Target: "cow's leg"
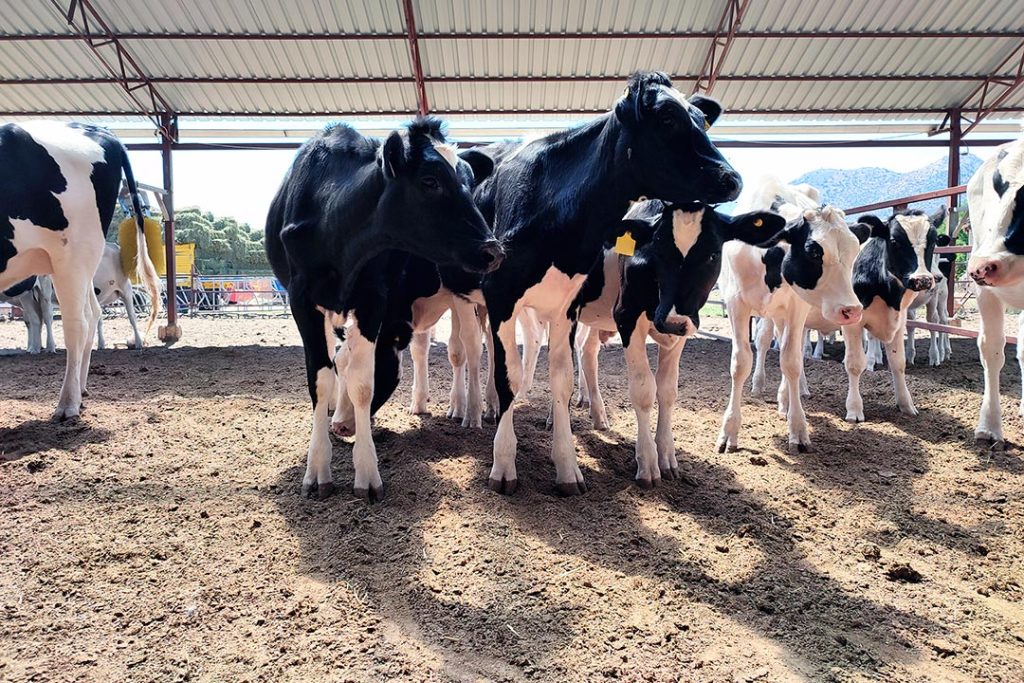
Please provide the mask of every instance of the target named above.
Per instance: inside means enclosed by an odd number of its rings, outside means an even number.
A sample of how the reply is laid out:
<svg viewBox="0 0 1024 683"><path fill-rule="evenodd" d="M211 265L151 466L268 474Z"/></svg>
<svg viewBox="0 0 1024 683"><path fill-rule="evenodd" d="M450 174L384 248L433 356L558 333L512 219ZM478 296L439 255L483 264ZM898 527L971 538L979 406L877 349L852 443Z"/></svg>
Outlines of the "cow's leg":
<svg viewBox="0 0 1024 683"><path fill-rule="evenodd" d="M1018 316L1018 327L1017 336L1018 342L1016 346L1016 357L1023 376L1024 376L1024 311ZM1022 383L1022 401L1018 411L1019 415L1024 417L1024 383Z"/></svg>
<svg viewBox="0 0 1024 683"><path fill-rule="evenodd" d="M46 346L46 350L50 353L56 353L55 342L53 331L53 291L52 280L49 278L44 278L44 282L40 286L39 291L33 294L38 295L39 299L38 303L43 325L45 326L47 339Z"/></svg>
<svg viewBox="0 0 1024 683"><path fill-rule="evenodd" d="M595 429L608 430L608 420L605 407L598 380L598 359L601 347L600 334L597 330L590 329L581 352L581 377L585 379L591 418ZM641 338L641 346L645 340Z"/></svg>
<svg viewBox="0 0 1024 683"><path fill-rule="evenodd" d="M718 451L724 453L726 449L735 450L738 446L738 436L741 423L741 409L743 389L745 382L751 371L752 355L749 336L750 309L740 301L729 301L727 305L729 319L732 330L732 352L730 370L732 380L729 401L724 414L721 430L717 442Z"/></svg>
<svg viewBox="0 0 1024 683"><path fill-rule="evenodd" d="M782 337L780 349L780 363L788 393L788 404L787 419L789 431L789 443L801 452L806 452L810 443L806 418L799 390L799 378L803 371L802 332L806 315L806 310L790 311Z"/></svg>
<svg viewBox="0 0 1024 683"><path fill-rule="evenodd" d="M867 360L863 342L863 328L860 324L844 327L845 345L844 363L848 377L848 393L846 403L846 421L856 423L865 421L863 409L863 402L860 390L860 383L861 377L867 365Z"/></svg>
<svg viewBox="0 0 1024 683"><path fill-rule="evenodd" d="M519 316L519 321L523 335L523 357L524 367L522 383L520 390L520 397L526 397L532 389L535 378L536 369L542 344L544 327L539 320L535 311L531 308L525 308Z"/></svg>
<svg viewBox="0 0 1024 683"><path fill-rule="evenodd" d="M674 441L672 433L672 415L678 392L678 378L680 357L687 340L673 338L674 344L669 347L659 346L659 356L656 376L658 411L658 416L655 442L656 440L659 467L662 478L671 480L677 478L678 470L678 463L675 453Z"/></svg>
<svg viewBox="0 0 1024 683"><path fill-rule="evenodd" d="M577 363L578 379L576 407L587 407L591 406L590 390L587 377L583 366L587 343L592 334L596 334L587 324L578 323L575 338L575 352Z"/></svg>
<svg viewBox="0 0 1024 683"><path fill-rule="evenodd" d="M555 315L548 328L549 368L549 380L552 399L553 419L552 446L551 455L556 471L556 486L559 492L565 495L573 495L584 493L587 488L577 462L576 453L570 422L569 405L573 387L573 370L571 340L572 322L563 316Z"/></svg>
<svg viewBox="0 0 1024 683"><path fill-rule="evenodd" d="M515 336L517 312L514 311L509 319L500 322L496 330L492 327L490 355L494 358L495 365L492 384L501 403L497 403L500 415L493 445L493 462L488 484L491 489L500 493L510 494L515 492L518 483L516 465L517 439L515 434L513 420L514 400L520 389L523 371L522 360L519 354ZM499 386L498 370L496 365L503 362L504 377L504 390Z"/></svg>
<svg viewBox="0 0 1024 683"><path fill-rule="evenodd" d="M18 303L22 309L23 319L27 329L27 350L29 354L37 354L41 352L42 348L42 332L43 322L40 307L34 296L34 292L31 290L18 297Z"/></svg>
<svg viewBox="0 0 1024 683"><path fill-rule="evenodd" d="M88 375L91 364L92 341L96 334L98 324L102 314L95 292L91 286L87 290L86 303L87 337L84 345L82 361L80 370L81 376L80 384L83 396L88 396L87 385Z"/></svg>
<svg viewBox="0 0 1024 683"><path fill-rule="evenodd" d="M430 341L430 329L413 333L409 347L413 365L413 378L411 400L408 410L409 414L420 415L429 413L427 407L429 391L428 366L428 357Z"/></svg>
<svg viewBox="0 0 1024 683"><path fill-rule="evenodd" d="M475 304L456 299L452 311L453 320L457 317L459 321L460 337L464 348L466 361L466 406L462 426L481 428L483 407L480 380L480 366L483 349L483 337L480 322L478 318Z"/></svg>
<svg viewBox="0 0 1024 683"><path fill-rule="evenodd" d="M979 441L991 441L994 445L1003 441L1000 398L1000 373L1005 363L1004 304L995 294L985 287L979 287L977 301L981 319L978 345L984 376L984 393L978 422L975 432L975 438Z"/></svg>
<svg viewBox="0 0 1024 683"><path fill-rule="evenodd" d="M651 414L656 396L656 381L649 364L646 348L646 328L638 323L624 352L627 366L630 399L637 419L637 432L635 454L637 463L636 482L642 488L650 488L661 483L661 471L659 467L657 447L651 432Z"/></svg>
<svg viewBox="0 0 1024 683"><path fill-rule="evenodd" d="M60 420L77 417L81 410L82 388L81 380L85 348L92 345L91 327L87 311L89 294L95 298L91 284L91 274L86 264L70 264L69 268L56 268L53 277L54 286L61 305L62 317L67 355L67 360L63 385L54 418Z"/></svg>
<svg viewBox="0 0 1024 683"><path fill-rule="evenodd" d="M906 330L905 312L900 317L900 326L892 342L885 345L886 354L892 377L897 406L903 413L914 416L918 414L907 386L905 372L906 367L904 337Z"/></svg>
<svg viewBox="0 0 1024 683"><path fill-rule="evenodd" d="M348 395L353 407L355 416L355 441L352 452L354 471L353 493L358 497L374 502L381 499L384 493L382 481L378 470L376 450L372 435L371 409L374 387L375 344L361 334L357 323L349 328L345 342L348 347L348 360L345 370L345 378ZM424 331L424 335L429 345L429 331Z"/></svg>
<svg viewBox="0 0 1024 683"><path fill-rule="evenodd" d="M310 395L313 411L312 427L305 474L302 483L302 495L307 496L315 493L321 498L328 496L333 490L331 467L332 448L328 431L329 427L328 409L331 395L335 384L335 375L332 369L324 334L325 326L324 316L312 304L293 294L289 297L293 316L303 342L308 390Z"/></svg>
<svg viewBox="0 0 1024 683"><path fill-rule="evenodd" d="M96 348L99 350L106 350L106 345L103 328L102 312L96 322L96 337L97 341Z"/></svg>
<svg viewBox="0 0 1024 683"><path fill-rule="evenodd" d="M949 321L946 304L947 298L947 290L942 288L936 298L937 302L936 307L936 318L939 324L948 325ZM950 335L942 331L939 335L940 354L941 362L947 361L951 356L951 350Z"/></svg>
<svg viewBox="0 0 1024 683"><path fill-rule="evenodd" d="M812 358L818 360L822 360L823 358L825 335L819 331L817 341L812 354ZM809 395L809 393L805 393L802 395Z"/></svg>
<svg viewBox="0 0 1024 683"><path fill-rule="evenodd" d="M771 346L775 328L772 320L766 316L758 319L755 337L756 361L752 381L752 395L762 395L766 390L766 355Z"/></svg>
<svg viewBox="0 0 1024 683"><path fill-rule="evenodd" d="M915 340L916 342L916 329L908 327L905 342L905 356L907 365L913 365L916 357ZM908 309L906 312L908 320L916 320L917 314L915 309ZM932 352L930 347L929 352L929 359L931 364L932 356ZM925 317L930 320L930 313ZM927 307L930 308L930 302Z"/></svg>
<svg viewBox="0 0 1024 683"><path fill-rule="evenodd" d="M457 314L453 311L451 317L451 332L448 347L448 356L452 371L452 380L447 417L462 421L466 415L466 398L467 393L466 380L466 353L461 334L461 322Z"/></svg>
<svg viewBox="0 0 1024 683"><path fill-rule="evenodd" d="M132 338L127 344L129 349L142 349L143 345L143 341L138 329L137 315L135 310L133 293L130 282L126 279L122 284L121 297L125 307L128 320L132 330Z"/></svg>
<svg viewBox="0 0 1024 683"><path fill-rule="evenodd" d="M494 348L487 313L482 309L478 309L478 315L481 322L482 335L487 352L487 374L485 386L485 402L484 417L490 421L496 421L499 411L499 400L495 383Z"/></svg>
<svg viewBox="0 0 1024 683"><path fill-rule="evenodd" d="M334 357L335 372L334 395L334 411L330 425L330 431L338 437L348 437L355 434L355 418L353 405L349 398L345 378L345 370L348 360L348 347L343 342L338 348ZM333 347L333 334L330 345Z"/></svg>

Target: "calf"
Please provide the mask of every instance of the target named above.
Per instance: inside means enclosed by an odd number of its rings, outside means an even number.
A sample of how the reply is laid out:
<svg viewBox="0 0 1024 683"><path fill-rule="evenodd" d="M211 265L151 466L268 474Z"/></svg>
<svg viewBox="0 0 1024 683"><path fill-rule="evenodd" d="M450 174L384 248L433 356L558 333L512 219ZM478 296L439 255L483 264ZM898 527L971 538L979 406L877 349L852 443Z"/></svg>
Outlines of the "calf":
<svg viewBox="0 0 1024 683"><path fill-rule="evenodd" d="M608 423L597 377L597 359L602 333L621 334L629 375L630 394L638 425L636 448L637 471L636 480L643 489L658 485L662 478L676 479L678 468L672 436L672 411L677 396L679 361L686 340L696 334L700 324L699 311L706 303L720 273L723 242L736 239L749 243L766 242L785 226L785 219L771 212L756 212L730 218L700 204L673 206L657 199L636 203L622 220L636 242L635 255L622 257L613 249L606 249L603 260L590 273L575 302L579 322L589 328L581 354L581 387L586 385L594 428L605 429ZM659 345L657 375L651 373L645 344L648 336ZM655 440L651 440L650 415L656 396L659 407Z"/></svg>
<svg viewBox="0 0 1024 683"><path fill-rule="evenodd" d="M302 486L304 493L330 494L332 488L328 408L334 389L335 369L352 405L355 440L352 453L355 473L354 494L374 501L384 495L370 423L378 340L387 317L388 299L410 252L437 263L481 272L496 268L504 254L472 199L469 179L453 147L445 142L440 120L428 116L412 122L404 133L393 131L383 143L365 137L346 125L332 126L308 140L300 149L269 209L266 230L267 255L275 275L288 290L290 306L303 342L308 387L313 407L313 428ZM343 341L332 368L333 335Z"/></svg>
<svg viewBox="0 0 1024 683"><path fill-rule="evenodd" d="M524 146L497 167L493 180L494 233L504 242L510 254L502 266L483 279L483 291L489 315L495 367L494 382L499 402L499 418L488 485L495 491L510 493L517 487L516 444L512 406L523 380L523 367L515 339L516 320L524 308L534 308L540 322L549 326L549 384L554 403L551 457L555 464L557 489L564 494L578 494L587 490L577 462L569 421L568 404L572 388L571 305L610 237L608 217L624 215L631 199L644 195L681 203L699 200L711 204L734 199L742 186L739 176L711 143L706 130L722 112L715 101L697 95L685 98L662 73L634 74L613 110L575 129L558 132Z"/></svg>
<svg viewBox="0 0 1024 683"><path fill-rule="evenodd" d="M916 320L916 311L921 308L925 308L927 322L948 325L947 303L950 283L952 283L955 254L942 254L933 259L932 275L936 280L936 286L931 290L919 293L910 303L907 311L909 320ZM928 357L930 366L939 366L951 356L951 345L948 333L931 330ZM915 357L915 329L908 329L906 344L906 359L908 364L913 364ZM941 247L949 246L951 239L949 235L939 234L936 239L936 246Z"/></svg>
<svg viewBox="0 0 1024 683"><path fill-rule="evenodd" d="M101 307L107 306L119 299L123 302L127 316L133 335L126 343L129 349L142 349L142 339L138 328L133 296L133 286L122 265L120 248L116 245L107 242L98 268L93 278L94 291ZM102 314L97 320L97 348L101 350L107 348L103 333Z"/></svg>
<svg viewBox="0 0 1024 683"><path fill-rule="evenodd" d="M800 379L803 373L803 335L805 323L812 310L817 310L824 319L838 325L856 324L864 312L852 288L852 270L858 251L858 239L846 224L842 210L831 207L817 208L815 199L775 181L766 181L740 201L739 209L774 208L791 221L775 238L779 245L765 249L736 242L726 244L723 250L723 268L719 284L726 306L732 331L731 391L718 440L719 452L738 447L743 387L751 370L750 321L753 314L771 319L780 334L780 360L783 378L778 397L779 412L787 417L790 444L802 452L811 445L801 398Z"/></svg>
<svg viewBox="0 0 1024 683"><path fill-rule="evenodd" d="M102 255L106 230L111 222L123 172L136 213L140 241L143 227L137 190L125 148L109 131L95 126L49 122L0 125L0 292L32 275L52 275L54 288L61 304L67 360L63 384L54 417L59 420L79 416L89 369L93 336L100 309L91 282ZM151 293L153 301L157 301L157 273L145 249L140 249L136 265ZM148 323L155 322L156 305Z"/></svg>
<svg viewBox="0 0 1024 683"><path fill-rule="evenodd" d="M51 353L55 352L55 345L52 327L53 316L52 309L52 281L46 276L33 276L0 294L0 301L6 301L20 308L27 328L27 349L30 354L39 354L42 350L42 328L46 327L46 350Z"/></svg>
<svg viewBox="0 0 1024 683"><path fill-rule="evenodd" d="M978 305L981 321L978 343L984 375L984 394L975 436L980 442L996 445L1002 443L1003 438L999 386L999 374L1005 362L1004 316L1006 306L1024 310L1024 186L1024 138L1002 146L995 155L984 162L968 183L967 196L972 230L973 248L968 264L968 273L978 286ZM1024 313L1018 321L1017 360L1024 372ZM1024 399L1019 412L1024 417Z"/></svg>
<svg viewBox="0 0 1024 683"><path fill-rule="evenodd" d="M845 356L844 361L849 380L846 421L864 422L863 403L859 388L860 378L867 364L864 347L864 331L868 332L884 347L892 374L897 406L905 414L916 415L917 411L907 387L905 376L905 343L907 308L918 293L931 291L936 283L931 271L937 232L933 221L923 211L909 210L894 215L886 223L871 215L861 218L861 223L870 227L870 236L861 248L854 267L854 290L865 312L860 320L844 325Z"/></svg>

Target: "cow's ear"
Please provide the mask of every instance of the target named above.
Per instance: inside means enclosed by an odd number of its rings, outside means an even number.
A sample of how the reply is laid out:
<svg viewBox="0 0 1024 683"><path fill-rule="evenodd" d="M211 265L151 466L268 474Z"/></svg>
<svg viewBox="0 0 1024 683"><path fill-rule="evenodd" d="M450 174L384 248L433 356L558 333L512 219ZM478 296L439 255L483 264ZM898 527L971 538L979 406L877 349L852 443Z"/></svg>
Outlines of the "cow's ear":
<svg viewBox="0 0 1024 683"><path fill-rule="evenodd" d="M870 237L875 238L889 239L890 235L890 230L888 224L884 222L876 216L870 214L860 217L859 222L867 225L870 229Z"/></svg>
<svg viewBox="0 0 1024 683"><path fill-rule="evenodd" d="M715 219L714 224L723 241L734 240L739 240L748 244L757 245L773 239L787 226L784 218L776 213L760 211L733 216L728 216L715 212Z"/></svg>
<svg viewBox="0 0 1024 683"><path fill-rule="evenodd" d="M943 204L936 211L929 215L928 219L932 226L938 230L946 220L947 214L947 207Z"/></svg>
<svg viewBox="0 0 1024 683"><path fill-rule="evenodd" d="M863 222L859 222L849 226L850 231L856 236L860 244L864 244L871 236L871 226Z"/></svg>
<svg viewBox="0 0 1024 683"><path fill-rule="evenodd" d="M940 247L945 247L951 245L951 237L947 234L938 234L936 240L936 245Z"/></svg>
<svg viewBox="0 0 1024 683"><path fill-rule="evenodd" d="M382 170L386 178L392 179L403 173L407 166L407 161L405 145L401 135L397 131L393 131L388 137L385 142L381 154L381 164Z"/></svg>
<svg viewBox="0 0 1024 683"><path fill-rule="evenodd" d="M633 239L636 243L636 247L642 247L652 240L657 226L661 218L661 214L656 214L652 216L636 218L626 218L621 221L621 230L620 234L627 232L631 233Z"/></svg>
<svg viewBox="0 0 1024 683"><path fill-rule="evenodd" d="M472 149L468 149L459 152L459 157L468 163L473 170L474 178L474 186L479 184L485 179L490 176L494 169L494 164L493 159L486 154L480 151Z"/></svg>
<svg viewBox="0 0 1024 683"><path fill-rule="evenodd" d="M712 126L723 112L723 107L719 102L713 99L699 94L695 94L690 96L688 100L690 104L698 109L705 115L706 127Z"/></svg>

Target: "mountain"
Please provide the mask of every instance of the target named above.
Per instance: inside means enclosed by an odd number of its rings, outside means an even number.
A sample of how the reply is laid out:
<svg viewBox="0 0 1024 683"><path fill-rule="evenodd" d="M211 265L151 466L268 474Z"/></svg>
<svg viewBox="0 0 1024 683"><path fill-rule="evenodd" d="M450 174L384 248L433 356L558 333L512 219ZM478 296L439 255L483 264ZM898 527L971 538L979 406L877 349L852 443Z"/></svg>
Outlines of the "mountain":
<svg viewBox="0 0 1024 683"><path fill-rule="evenodd" d="M818 169L807 173L792 181L793 184L808 183L822 191L822 203L847 208L941 189L947 187L947 156L919 169L902 173L883 168L868 167L855 169ZM961 157L961 178L965 183L983 162L976 156L969 154ZM945 202L942 198L912 205L930 212Z"/></svg>

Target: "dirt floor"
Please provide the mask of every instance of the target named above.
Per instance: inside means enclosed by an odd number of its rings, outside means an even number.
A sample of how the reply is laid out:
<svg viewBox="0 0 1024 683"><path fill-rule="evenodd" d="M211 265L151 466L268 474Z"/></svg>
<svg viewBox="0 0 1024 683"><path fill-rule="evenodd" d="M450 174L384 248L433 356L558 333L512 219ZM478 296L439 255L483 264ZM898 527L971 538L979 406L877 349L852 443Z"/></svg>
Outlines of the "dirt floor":
<svg viewBox="0 0 1024 683"><path fill-rule="evenodd" d="M532 400L517 410L520 487L515 496L502 497L486 489L494 427L466 431L444 417L449 379L444 343L432 347L432 417L407 415L410 365L399 393L376 419L375 436L388 497L373 507L343 492L323 502L298 496L311 423L299 345L289 318L257 320L184 320L184 339L177 347L95 353L86 417L74 424L50 423L65 356L0 356L0 679L7 681L531 680L554 681L1024 680L1024 461L1018 446L990 453L973 446L972 429L980 401L981 371L972 342L956 340L953 362L939 369L916 365L908 378L921 416L903 417L894 406L887 372L870 373L863 382L868 424L844 423L845 376L834 345L829 361L808 361L813 452L787 453L784 422L769 402L747 399L741 452L718 455L714 446L727 391L729 345L695 340L683 355L674 433L685 478L648 492L633 486L635 421L628 402L620 348L605 349L600 359L612 430L594 433L585 410L573 408L573 426L589 493L573 499L556 496L548 448L543 358ZM1017 408L1019 372L1009 363L1003 377L1008 440L1024 444ZM334 444L333 476L344 492L351 483L351 442ZM14 348L24 341L21 323L2 323L0 348ZM126 337L122 321L109 322L108 340Z"/></svg>

